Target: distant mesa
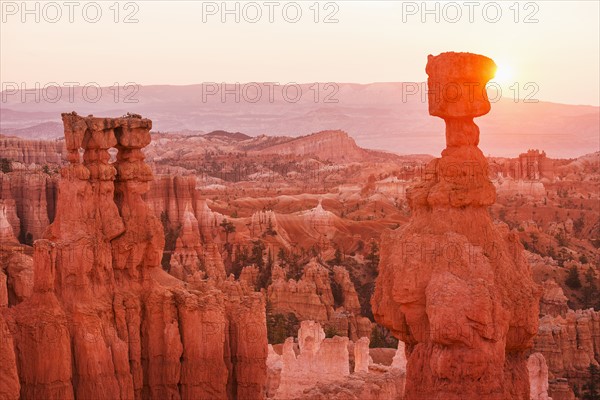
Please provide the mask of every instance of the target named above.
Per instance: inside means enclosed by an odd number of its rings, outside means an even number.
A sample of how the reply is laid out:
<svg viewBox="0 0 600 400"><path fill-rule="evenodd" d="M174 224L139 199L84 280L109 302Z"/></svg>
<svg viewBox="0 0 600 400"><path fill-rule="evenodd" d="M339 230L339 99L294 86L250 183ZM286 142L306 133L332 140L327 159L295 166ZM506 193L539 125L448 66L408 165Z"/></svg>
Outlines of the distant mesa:
<svg viewBox="0 0 600 400"><path fill-rule="evenodd" d="M296 138L284 143L272 146L263 150L263 153L287 154L299 156L316 156L323 160L328 160L336 162L344 162L361 161L365 159L368 155L367 151L359 147L353 138L349 136L346 132L339 130L330 130L328 131L323 131Z"/></svg>
<svg viewBox="0 0 600 400"><path fill-rule="evenodd" d="M20 127L2 128L1 130L2 134L15 136L25 138L38 139L42 139L46 140L59 138L63 132L63 128L62 123L51 121L44 122L30 126Z"/></svg>
<svg viewBox="0 0 600 400"><path fill-rule="evenodd" d="M211 132L204 135L203 136L207 138L221 138L233 140L238 141L242 141L247 140L252 138L252 137L243 133L239 132L229 132L222 130L216 130Z"/></svg>

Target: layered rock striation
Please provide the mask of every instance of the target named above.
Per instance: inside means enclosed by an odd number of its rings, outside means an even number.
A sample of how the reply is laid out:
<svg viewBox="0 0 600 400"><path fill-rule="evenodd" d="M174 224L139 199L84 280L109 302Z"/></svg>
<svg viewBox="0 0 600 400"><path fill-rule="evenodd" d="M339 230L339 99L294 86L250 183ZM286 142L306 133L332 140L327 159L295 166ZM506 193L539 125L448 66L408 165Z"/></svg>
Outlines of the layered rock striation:
<svg viewBox="0 0 600 400"><path fill-rule="evenodd" d="M563 289L558 285L554 279L547 279L542 283L543 293L540 303L540 316L551 315L555 317L559 315L564 317L569 309L568 304L567 305L568 299L565 295Z"/></svg>
<svg viewBox="0 0 600 400"><path fill-rule="evenodd" d="M585 380L588 376L588 368L590 364L598 366L600 358L600 311L589 310L569 310L563 315L545 315L540 320L539 332L535 340L534 350L543 354L547 362L550 373L550 378L567 378L577 380Z"/></svg>
<svg viewBox="0 0 600 400"><path fill-rule="evenodd" d="M429 114L443 118L446 124L446 145L441 158L434 159L428 166L423 181L408 190L408 200L414 214L407 225L382 235L380 269L372 304L376 320L407 344L407 366L406 399L423 399L467 400L484 398L489 400L528 399L530 394L526 354L537 331L540 289L533 281L530 267L522 256L523 248L518 239L506 226L493 224L486 208L495 202L495 190L487 175L487 161L478 147L479 129L472 119L487 113L491 109L484 87L494 74L496 66L490 58L468 53L445 53L428 58Z"/></svg>
<svg viewBox="0 0 600 400"><path fill-rule="evenodd" d="M33 241L42 237L45 230L53 219L55 212L58 181L55 175L51 175L40 171L16 170L9 173L0 173L0 205L5 208L6 219L12 228L14 236L22 242L31 245Z"/></svg>
<svg viewBox="0 0 600 400"><path fill-rule="evenodd" d="M9 159L24 164L59 164L63 161L62 156L65 152L64 142L56 140L29 140L11 136L0 135L0 157Z"/></svg>

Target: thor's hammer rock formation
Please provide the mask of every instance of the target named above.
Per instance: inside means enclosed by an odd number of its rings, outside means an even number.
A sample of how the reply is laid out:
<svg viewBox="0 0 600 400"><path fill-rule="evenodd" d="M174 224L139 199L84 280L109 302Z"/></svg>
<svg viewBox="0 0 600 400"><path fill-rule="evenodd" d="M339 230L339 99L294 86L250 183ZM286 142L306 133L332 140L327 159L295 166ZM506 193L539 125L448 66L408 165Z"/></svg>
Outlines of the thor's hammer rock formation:
<svg viewBox="0 0 600 400"><path fill-rule="evenodd" d="M431 115L443 118L446 124L446 146L441 157L431 161L427 168L425 179L408 191L408 201L414 215L406 226L386 233L382 236L380 270L372 303L376 320L407 344L407 367L406 400L482 400L529 400L529 389L526 353L537 331L540 288L533 282L530 267L522 255L523 248L518 239L504 224L494 224L486 208L495 202L495 189L488 177L488 163L479 148L479 129L472 119L490 112L490 106L484 87L495 74L496 64L490 59L481 55L451 52L429 57L427 65L429 111Z"/></svg>
<svg viewBox="0 0 600 400"><path fill-rule="evenodd" d="M61 170L56 218L41 238L34 243L34 286L32 296L14 307L0 309L1 348L12 342L15 352L0 358L6 362L14 361L16 369L3 364L9 378L18 372L18 383L12 382L10 399L18 387L21 399L207 399L263 399L266 379L267 340L264 298L260 293L251 292L235 282L209 278L185 283L161 270L161 258L165 241L162 226L143 199L153 178L151 169L144 161L143 148L149 144L152 122L137 115L115 118L81 117L72 112L63 116L68 165ZM118 151L115 163L109 163L111 147ZM8 329L3 328L5 319Z"/></svg>

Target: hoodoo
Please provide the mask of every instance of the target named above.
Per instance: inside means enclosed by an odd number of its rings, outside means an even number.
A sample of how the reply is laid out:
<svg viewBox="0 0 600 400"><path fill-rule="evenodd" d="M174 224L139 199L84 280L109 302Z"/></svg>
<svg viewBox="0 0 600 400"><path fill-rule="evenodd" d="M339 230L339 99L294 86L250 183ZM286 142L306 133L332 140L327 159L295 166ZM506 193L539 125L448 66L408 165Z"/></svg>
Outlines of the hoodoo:
<svg viewBox="0 0 600 400"><path fill-rule="evenodd" d="M153 178L151 168L145 163L142 149L150 143L151 121L134 114L119 118L82 117L72 113L63 115L68 165L61 170L56 218L44 234L44 238L34 243L34 286L32 295L14 307L2 309L0 320L1 378L0 397L30 399L236 399L263 399L266 373L267 342L264 297L235 282L227 282L210 276L185 283L161 269L161 259L165 241L162 226L143 199ZM109 148L118 150L115 164L110 162ZM206 266L217 270L221 265Z"/></svg>
<svg viewBox="0 0 600 400"><path fill-rule="evenodd" d="M490 107L485 90L486 83L494 76L496 65L491 59L477 54L451 52L429 57L427 65L429 113L444 119L446 126L446 146L441 157L431 161L427 168L425 179L409 190L407 196L413 215L408 224L394 231L389 231L382 236L380 270L372 303L376 320L407 344L407 366L406 399L485 400L529 400L529 386L526 354L537 331L540 289L533 281L530 268L522 254L524 250L516 235L503 224L494 224L486 208L495 202L495 189L488 177L488 162L478 147L479 129L472 119L489 113Z"/></svg>

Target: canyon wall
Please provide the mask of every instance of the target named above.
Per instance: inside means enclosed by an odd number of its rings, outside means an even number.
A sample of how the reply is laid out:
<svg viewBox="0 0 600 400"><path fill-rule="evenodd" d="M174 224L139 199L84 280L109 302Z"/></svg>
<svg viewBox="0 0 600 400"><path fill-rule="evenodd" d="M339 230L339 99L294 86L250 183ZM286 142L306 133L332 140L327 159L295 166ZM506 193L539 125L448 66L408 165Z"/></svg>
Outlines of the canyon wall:
<svg viewBox="0 0 600 400"><path fill-rule="evenodd" d="M588 310L568 310L565 315L554 316L549 314L544 316L540 319L539 333L535 339L534 350L545 355L550 373L550 379L557 378L566 378L575 380L586 379L588 375L588 368L590 364L598 365L600 358L600 311Z"/></svg>
<svg viewBox="0 0 600 400"><path fill-rule="evenodd" d="M63 161L63 155L66 154L64 141L54 140L27 140L16 137L0 135L0 158L4 158L27 165L32 164L44 165L45 164L61 164Z"/></svg>
<svg viewBox="0 0 600 400"><path fill-rule="evenodd" d="M9 173L0 173L0 192L2 196L0 202L4 206L6 217L12 228L15 236L22 242L31 245L33 241L42 237L43 233L50 223L54 219L58 186L57 176L45 173L41 171L16 170Z"/></svg>
<svg viewBox="0 0 600 400"><path fill-rule="evenodd" d="M298 280L291 279L286 280L285 271L279 267L273 268L272 282L267 291L267 297L273 313L279 313L283 314L292 313L300 320L314 320L331 328L340 335L349 336L353 341L363 337L370 337L372 325L369 319L360 315L360 304L353 284L346 269L338 266L334 267L333 281L339 285L342 303L336 307L332 290L330 275L328 269L313 259L304 268L302 277Z"/></svg>
<svg viewBox="0 0 600 400"><path fill-rule="evenodd" d="M599 365L600 355L600 312L591 309L585 310L572 310L568 308L567 299L562 289L554 279L548 279L543 282L543 295L540 301L540 319L538 333L534 340L533 350L544 357L549 382L548 393L555 400L569 400L575 398L573 390L576 386L580 388L589 380L589 364Z"/></svg>

